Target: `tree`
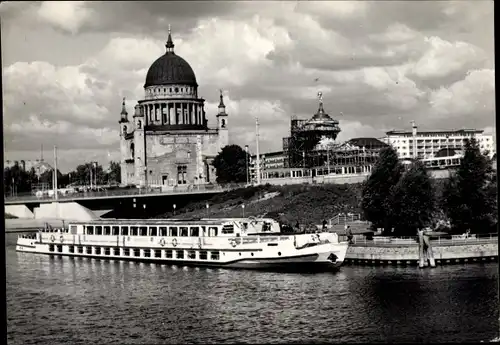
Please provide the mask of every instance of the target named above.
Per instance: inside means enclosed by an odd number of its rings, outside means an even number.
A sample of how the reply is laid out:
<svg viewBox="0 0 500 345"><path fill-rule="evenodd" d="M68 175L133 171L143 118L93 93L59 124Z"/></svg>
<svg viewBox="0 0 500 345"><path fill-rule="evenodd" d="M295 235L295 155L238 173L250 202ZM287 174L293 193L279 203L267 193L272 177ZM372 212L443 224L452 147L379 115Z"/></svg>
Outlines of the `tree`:
<svg viewBox="0 0 500 345"><path fill-rule="evenodd" d="M247 178L247 159L249 159L248 155L239 145L228 145L221 150L212 163L216 170L217 180L218 183L241 182L245 182Z"/></svg>
<svg viewBox="0 0 500 345"><path fill-rule="evenodd" d="M371 174L363 186L362 193L362 201L361 205L364 213L365 219L373 223L376 228L384 228L384 233L388 235L393 227L392 197L394 188L400 179L403 171L403 167L398 158L396 151L391 147L387 147L382 149L373 169Z"/></svg>
<svg viewBox="0 0 500 345"><path fill-rule="evenodd" d="M431 224L435 204L433 186L430 178L424 166L420 161L416 161L412 165L409 170L405 172L393 190L393 201L392 206L395 229L395 235L404 236L416 236L417 230L425 227Z"/></svg>
<svg viewBox="0 0 500 345"><path fill-rule="evenodd" d="M120 183L121 181L121 168L120 163L112 161L110 163L109 172L107 175L107 179L108 183Z"/></svg>
<svg viewBox="0 0 500 345"><path fill-rule="evenodd" d="M497 222L496 187L496 176L492 169L491 162L486 156L482 155L474 138L465 142L464 149L464 156L455 174L449 177L444 189L442 203L443 209L450 220L453 231L457 233L463 233L469 229L473 232L478 233L491 231L492 225Z"/></svg>

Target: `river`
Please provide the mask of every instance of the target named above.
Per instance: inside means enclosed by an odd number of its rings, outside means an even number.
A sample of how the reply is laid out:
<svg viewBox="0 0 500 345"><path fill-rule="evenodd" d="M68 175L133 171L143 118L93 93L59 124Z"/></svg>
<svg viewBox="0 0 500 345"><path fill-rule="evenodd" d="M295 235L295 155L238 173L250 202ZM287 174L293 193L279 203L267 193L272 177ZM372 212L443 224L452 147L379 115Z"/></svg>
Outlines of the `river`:
<svg viewBox="0 0 500 345"><path fill-rule="evenodd" d="M342 267L340 272L317 274L280 273L219 269L189 268L151 264L49 256L15 252L13 235L7 235L6 258L7 335L9 344L91 344L245 343L439 342L471 342L492 340L498 333L497 263L442 266L432 269L385 267Z"/></svg>

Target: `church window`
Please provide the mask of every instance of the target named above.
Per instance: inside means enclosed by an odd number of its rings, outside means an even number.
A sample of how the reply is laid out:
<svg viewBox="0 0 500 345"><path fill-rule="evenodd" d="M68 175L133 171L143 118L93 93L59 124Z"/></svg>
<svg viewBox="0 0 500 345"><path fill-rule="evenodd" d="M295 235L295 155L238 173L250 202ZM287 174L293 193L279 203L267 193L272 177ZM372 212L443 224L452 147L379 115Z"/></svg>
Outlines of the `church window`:
<svg viewBox="0 0 500 345"><path fill-rule="evenodd" d="M181 88L181 92L184 92L184 88Z"/></svg>
<svg viewBox="0 0 500 345"><path fill-rule="evenodd" d="M224 128L225 128L226 125L225 120L226 119L222 119L221 127Z"/></svg>
<svg viewBox="0 0 500 345"><path fill-rule="evenodd" d="M127 126L124 126L123 129L123 134L126 135L127 133Z"/></svg>
<svg viewBox="0 0 500 345"><path fill-rule="evenodd" d="M130 148L132 159L134 159L135 152L135 148L134 143L131 143Z"/></svg>
<svg viewBox="0 0 500 345"><path fill-rule="evenodd" d="M178 179L178 184L186 184L187 182L186 177L187 179L187 166L183 165L179 166L177 168L178 173L177 174L178 176L177 181Z"/></svg>
<svg viewBox="0 0 500 345"><path fill-rule="evenodd" d="M166 93L166 89L165 87L163 92Z"/></svg>
<svg viewBox="0 0 500 345"><path fill-rule="evenodd" d="M175 93L178 93L179 92L179 88L176 87L175 89Z"/></svg>
<svg viewBox="0 0 500 345"><path fill-rule="evenodd" d="M137 127L139 129L143 128L142 127L142 123L141 120L138 120Z"/></svg>
<svg viewBox="0 0 500 345"><path fill-rule="evenodd" d="M169 92L171 93L172 92L172 88L169 88Z"/></svg>

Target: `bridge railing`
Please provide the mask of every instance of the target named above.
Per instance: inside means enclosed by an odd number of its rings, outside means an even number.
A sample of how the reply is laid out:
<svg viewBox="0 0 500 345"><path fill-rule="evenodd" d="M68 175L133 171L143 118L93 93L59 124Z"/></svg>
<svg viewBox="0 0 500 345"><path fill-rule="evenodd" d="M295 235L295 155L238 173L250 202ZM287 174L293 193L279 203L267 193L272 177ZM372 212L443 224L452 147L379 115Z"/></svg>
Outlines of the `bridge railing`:
<svg viewBox="0 0 500 345"><path fill-rule="evenodd" d="M205 192L222 192L245 187L246 183L232 183L228 184L218 184L196 185L177 185L170 188L163 189L160 187L138 188L115 190L94 191L86 192L79 192L67 194L58 194L58 200L65 200L91 198L129 196L136 195L140 196L151 195L158 195L163 194L167 195L172 194L181 194ZM36 201L42 202L55 200L54 195L50 196L45 195L38 197L31 194L8 197L5 197L5 202Z"/></svg>

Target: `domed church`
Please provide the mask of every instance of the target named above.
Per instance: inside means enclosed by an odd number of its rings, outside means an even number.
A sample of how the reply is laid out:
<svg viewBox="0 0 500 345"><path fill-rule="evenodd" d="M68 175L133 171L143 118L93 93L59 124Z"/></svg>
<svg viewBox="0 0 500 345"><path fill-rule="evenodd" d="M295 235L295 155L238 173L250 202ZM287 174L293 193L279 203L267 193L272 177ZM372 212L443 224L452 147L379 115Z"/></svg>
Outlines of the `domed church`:
<svg viewBox="0 0 500 345"><path fill-rule="evenodd" d="M220 150L228 144L228 119L221 91L216 128L209 128L204 106L205 100L198 97L198 85L194 71L183 58L175 54L171 33L169 28L166 53L153 62L147 73L144 87L145 97L135 105L134 114L129 121L124 99L123 101L120 122L121 178L122 184L143 185L167 188L179 185L192 185L207 184L216 180L215 170L211 163Z"/></svg>

